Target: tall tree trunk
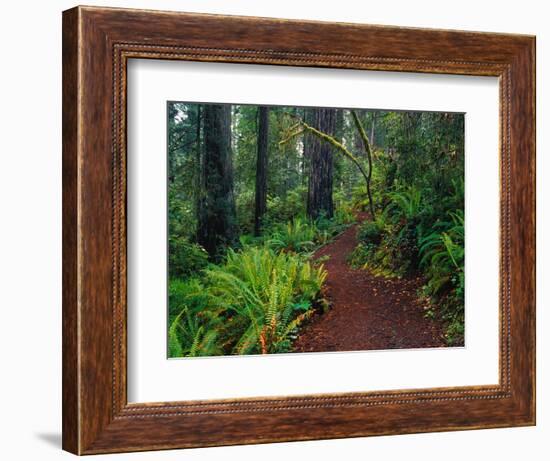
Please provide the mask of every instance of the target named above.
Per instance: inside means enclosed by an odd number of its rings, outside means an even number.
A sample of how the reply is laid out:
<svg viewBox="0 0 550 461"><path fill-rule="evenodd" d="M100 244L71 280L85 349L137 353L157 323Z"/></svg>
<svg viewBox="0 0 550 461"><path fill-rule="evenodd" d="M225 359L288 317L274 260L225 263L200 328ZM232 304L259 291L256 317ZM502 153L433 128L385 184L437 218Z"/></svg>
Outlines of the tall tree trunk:
<svg viewBox="0 0 550 461"><path fill-rule="evenodd" d="M203 117L204 137L203 170L203 201L199 216L199 224L197 234L197 240L211 256L216 256L222 247L233 245L237 237L235 204L233 187L233 173L231 143L231 105L205 105Z"/></svg>
<svg viewBox="0 0 550 461"><path fill-rule="evenodd" d="M201 146L201 119L202 115L201 110L201 105L197 103L196 124L195 144L196 178L195 186L196 200L196 209L197 217L199 217L201 212L202 204L202 180L203 176L202 171Z"/></svg>
<svg viewBox="0 0 550 461"><path fill-rule="evenodd" d="M177 150L172 147L174 143L174 138L181 134L178 132L182 129L178 125L173 122L178 112L175 103L168 104L169 136L168 143L169 141L168 158L168 181L169 187L173 185L175 181L176 177L176 157L178 154Z"/></svg>
<svg viewBox="0 0 550 461"><path fill-rule="evenodd" d="M330 144L324 142L316 137L311 137L310 141L310 169L308 191L307 212L309 217L315 219L322 215L330 218L333 216L334 210L332 194L333 190L333 158ZM334 136L336 129L336 109L319 108L314 111L313 121L312 126L318 130L330 136Z"/></svg>
<svg viewBox="0 0 550 461"><path fill-rule="evenodd" d="M377 117L377 112L373 112L372 114L372 118L370 135L369 142L370 140L371 147L377 146L376 145L375 140L375 128Z"/></svg>
<svg viewBox="0 0 550 461"><path fill-rule="evenodd" d="M262 219L267 209L267 178L268 156L268 143L269 121L269 108L264 106L259 106L259 117L257 145L256 180L255 191L255 235L259 235L261 230Z"/></svg>
<svg viewBox="0 0 550 461"><path fill-rule="evenodd" d="M305 187L309 178L310 164L310 160L312 147L311 140L312 136L307 134L303 137L302 166L302 170L301 185ZM303 108L303 120L307 123L313 124L313 113L315 109L307 108Z"/></svg>
<svg viewBox="0 0 550 461"><path fill-rule="evenodd" d="M353 148L357 155L366 155L366 153L364 149L362 137L361 136L359 130L354 131L353 142ZM364 115L363 111L358 110L354 110L355 114L356 114L360 121L364 121L365 116Z"/></svg>
<svg viewBox="0 0 550 461"><path fill-rule="evenodd" d="M344 109L336 109L336 114L335 129L334 136L337 141L343 144L344 142L344 127L345 123L344 116Z"/></svg>

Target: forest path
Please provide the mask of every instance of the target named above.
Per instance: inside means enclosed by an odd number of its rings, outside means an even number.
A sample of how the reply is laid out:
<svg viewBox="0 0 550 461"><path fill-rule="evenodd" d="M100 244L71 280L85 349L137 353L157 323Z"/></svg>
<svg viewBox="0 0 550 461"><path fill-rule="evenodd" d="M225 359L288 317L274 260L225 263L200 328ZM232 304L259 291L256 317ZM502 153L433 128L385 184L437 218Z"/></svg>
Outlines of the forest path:
<svg viewBox="0 0 550 461"><path fill-rule="evenodd" d="M354 269L347 263L347 258L357 244L357 232L360 224L354 224L332 242L319 249L314 255L314 259L329 256L324 265L328 272L325 288L325 295L332 305L328 312L316 316L304 326L294 344L294 352L317 352L371 350L411 348L441 347L446 345L443 336L443 326L438 322L424 317L424 311L417 295L417 290L422 284L421 278L414 278L391 279L374 275L364 269ZM361 215L360 222L365 219L365 215Z"/></svg>

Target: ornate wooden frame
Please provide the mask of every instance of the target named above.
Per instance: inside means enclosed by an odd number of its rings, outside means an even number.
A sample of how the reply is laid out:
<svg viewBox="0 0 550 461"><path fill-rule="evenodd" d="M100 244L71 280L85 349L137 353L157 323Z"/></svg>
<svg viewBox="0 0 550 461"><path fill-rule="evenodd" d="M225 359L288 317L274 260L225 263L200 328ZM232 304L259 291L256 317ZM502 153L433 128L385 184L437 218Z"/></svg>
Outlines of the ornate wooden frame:
<svg viewBox="0 0 550 461"><path fill-rule="evenodd" d="M535 38L530 36L417 29L379 26L86 7L79 7L63 12L63 449L82 454L421 432L529 425L535 424ZM497 386L358 393L146 404L126 403L126 326L125 153L126 63L131 58L183 60L498 76L500 80L501 237L500 314L500 382Z"/></svg>

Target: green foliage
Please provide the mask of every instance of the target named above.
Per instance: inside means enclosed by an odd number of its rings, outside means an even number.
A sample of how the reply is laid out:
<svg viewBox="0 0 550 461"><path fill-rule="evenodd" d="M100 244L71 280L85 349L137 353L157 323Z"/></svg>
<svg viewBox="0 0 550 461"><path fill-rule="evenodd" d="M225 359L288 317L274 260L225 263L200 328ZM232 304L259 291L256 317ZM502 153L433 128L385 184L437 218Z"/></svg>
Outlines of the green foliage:
<svg viewBox="0 0 550 461"><path fill-rule="evenodd" d="M427 294L437 296L451 289L455 289L455 295L459 300L463 298L464 288L464 218L462 210L457 210L449 213L450 220L438 223L438 228L421 240L420 252L422 256L420 263L425 269L428 279L426 290Z"/></svg>
<svg viewBox="0 0 550 461"><path fill-rule="evenodd" d="M334 192L334 200L335 208L334 217L332 221L337 225L344 226L352 224L356 222L356 217L358 210L357 206L352 200L348 199L342 191Z"/></svg>
<svg viewBox="0 0 550 461"><path fill-rule="evenodd" d="M315 220L314 225L316 231L315 238L316 245L324 245L344 231L348 227L356 221L356 213L350 201L347 201L340 197L337 202L337 207L333 218L329 218L322 214Z"/></svg>
<svg viewBox="0 0 550 461"><path fill-rule="evenodd" d="M266 227L271 227L278 223L285 223L292 220L297 217L305 216L307 198L307 188L300 186L286 192L285 196L268 196L267 207L267 212L264 218L264 223Z"/></svg>
<svg viewBox="0 0 550 461"><path fill-rule="evenodd" d="M286 223L275 226L275 230L267 241L267 245L271 248L277 251L283 251L301 253L305 253L312 250L315 245L316 229L314 225L298 217L293 220Z"/></svg>
<svg viewBox="0 0 550 461"><path fill-rule="evenodd" d="M342 226L353 224L356 220L356 215L353 209L348 204L341 203L341 206L337 208L334 214L334 218L333 220L335 224Z"/></svg>
<svg viewBox="0 0 550 461"><path fill-rule="evenodd" d="M447 321L448 326L446 335L449 345L462 343L464 334L464 214L461 208L448 213L448 220L438 221L430 233L420 240L420 253L421 257L420 264L424 271L427 282L423 290L423 295L431 301L433 306L437 308L441 317Z"/></svg>
<svg viewBox="0 0 550 461"><path fill-rule="evenodd" d="M175 238L177 237L194 238L195 230L197 224L196 213L196 208L191 200L186 199L187 196L180 191L175 190L175 188L170 188L168 194L168 215L169 235Z"/></svg>
<svg viewBox="0 0 550 461"><path fill-rule="evenodd" d="M361 226L358 233L358 239L362 242L368 245L378 245L381 243L383 234L383 226L381 221L377 220L378 221L365 221Z"/></svg>
<svg viewBox="0 0 550 461"><path fill-rule="evenodd" d="M447 340L450 345L462 344L464 332L464 215L461 207L446 213L446 218L441 218L441 213L451 205L463 201L463 181L458 179L453 181L451 194L439 200L428 201L429 193L415 187L404 188L387 194L388 204L384 212L376 222L367 221L362 225L358 234L360 243L350 256L350 263L355 266L368 268L376 274L387 276L402 276L408 273L422 271L426 281L422 294L433 306L427 313L445 320L447 324Z"/></svg>
<svg viewBox="0 0 550 461"><path fill-rule="evenodd" d="M391 203L387 206L389 210L395 210L396 214L405 219L411 220L418 216L422 210L424 204L422 198L422 194L421 190L414 186L410 186L399 191L389 193L388 197Z"/></svg>
<svg viewBox="0 0 550 461"><path fill-rule="evenodd" d="M446 339L449 346L463 345L464 336L465 332L464 321L464 314L463 309L456 312L456 311L447 316L448 324L446 334Z"/></svg>
<svg viewBox="0 0 550 461"><path fill-rule="evenodd" d="M233 105L231 109L231 147L236 218L239 235L208 260L206 252L193 242L197 240L198 213L206 196L200 184L205 148L204 105L170 102L168 109L168 194L170 305L169 347L171 356L211 355L234 353L254 353L289 350L296 329L318 303L319 290L303 299L290 273L277 264L305 264L315 250L341 233L370 207L364 179L356 166L340 153L333 155L334 217L321 216L313 222L306 217L308 182L311 166L307 151L308 138L302 134L289 137L299 119L306 121L309 109L290 107L270 107L269 116L267 193L267 211L262 220L262 236L251 236L254 229L258 120L258 106ZM352 264L386 276L422 275L426 282L421 294L431 303L430 315L447 321L449 344L459 344L464 333L464 220L464 116L460 114L354 110L369 139L372 149L371 189L376 220L363 222L358 233L358 245L348 258ZM334 138L363 166L368 164L360 134L349 110L343 110ZM267 264L268 277L255 263ZM226 255L226 246L234 248Z"/></svg>
<svg viewBox="0 0 550 461"><path fill-rule="evenodd" d="M206 270L203 283L195 279L184 281L171 280L169 297L171 320L169 331L169 356L190 356L231 354L273 353L289 351L300 325L313 314L313 305L321 302L320 291L327 274L322 266L314 267L302 257L294 253L276 252L265 247L246 247L240 252L229 250L224 265L213 265Z"/></svg>
<svg viewBox="0 0 550 461"><path fill-rule="evenodd" d="M384 234L384 227L383 216L374 221L365 221L359 228L357 236L359 243L352 253L349 256L349 263L355 267L367 267L369 261L374 260L375 255L382 241Z"/></svg>
<svg viewBox="0 0 550 461"><path fill-rule="evenodd" d="M182 237L170 237L169 239L169 267L170 277L175 277L184 278L195 274L205 268L208 262L208 253L198 244L189 242L188 238Z"/></svg>
<svg viewBox="0 0 550 461"><path fill-rule="evenodd" d="M241 234L245 234L252 233L254 229L255 197L253 189L249 189L244 191L236 197L236 210L238 226Z"/></svg>
<svg viewBox="0 0 550 461"><path fill-rule="evenodd" d="M340 233L345 227L337 222L336 217L332 218L328 218L322 213L312 224L314 231L315 237L314 237L316 246L324 245L329 242L332 238Z"/></svg>
<svg viewBox="0 0 550 461"><path fill-rule="evenodd" d="M215 326L221 322L220 318L215 318L204 320L196 313L190 312L188 308L184 308L169 326L169 357L193 357L219 355L223 352L218 343L218 334ZM204 311L200 314L208 313L210 311Z"/></svg>
<svg viewBox="0 0 550 461"><path fill-rule="evenodd" d="M198 109L197 105L193 106L180 103L171 103L168 107L169 116L168 123L168 221L170 236L178 236L193 237L197 223L196 206L198 197L197 178L199 167L197 160L197 153L198 147L196 132Z"/></svg>
<svg viewBox="0 0 550 461"><path fill-rule="evenodd" d="M193 278L185 281L177 280L170 280L169 287L169 305L170 323L168 333L169 357L179 357L186 356L191 357L217 355L222 354L222 349L218 341L219 332L223 327L222 309L212 307L211 297L203 285L198 279Z"/></svg>
<svg viewBox="0 0 550 461"><path fill-rule="evenodd" d="M354 187L351 192L351 201L357 210L365 211L368 207L368 197L366 188L363 183Z"/></svg>
<svg viewBox="0 0 550 461"><path fill-rule="evenodd" d="M232 352L239 354L284 352L290 350L292 336L303 321L311 315L312 302L316 300L327 274L322 267L314 268L307 262L297 255L283 252L277 253L267 248L248 248L241 252L229 251L225 266L215 267L207 271L211 284L210 291L215 298L218 305L222 306L233 315L243 319L241 332Z"/></svg>
<svg viewBox="0 0 550 461"><path fill-rule="evenodd" d="M378 275L401 277L414 271L417 267L418 252L416 227L415 222L389 215L387 210L379 215L376 221L365 221L358 232L359 245L350 256L350 262L353 266L367 268Z"/></svg>
<svg viewBox="0 0 550 461"><path fill-rule="evenodd" d="M209 298L205 290L204 284L199 277L192 277L184 280L171 278L169 281L168 294L170 320L172 321L180 312L182 308L187 307L194 311L199 311L201 307L209 303Z"/></svg>

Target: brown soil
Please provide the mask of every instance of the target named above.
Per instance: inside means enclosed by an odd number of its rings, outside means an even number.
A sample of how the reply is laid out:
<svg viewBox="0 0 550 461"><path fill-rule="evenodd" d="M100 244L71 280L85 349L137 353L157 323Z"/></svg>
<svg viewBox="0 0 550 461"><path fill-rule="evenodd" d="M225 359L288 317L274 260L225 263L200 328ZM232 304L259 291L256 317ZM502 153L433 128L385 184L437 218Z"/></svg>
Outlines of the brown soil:
<svg viewBox="0 0 550 461"><path fill-rule="evenodd" d="M443 336L443 327L439 322L425 318L423 307L418 298L417 290L422 284L421 278L388 278L373 275L368 270L351 268L347 262L347 258L357 244L356 236L358 228L358 223L345 231L332 242L315 252L315 260L328 255L328 260L323 263L328 272L325 295L331 305L330 310L326 313L317 315L303 328L295 342L294 352L317 352L370 350L412 348L441 347L446 345Z"/></svg>

